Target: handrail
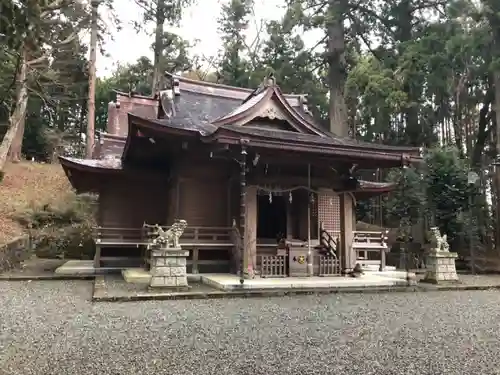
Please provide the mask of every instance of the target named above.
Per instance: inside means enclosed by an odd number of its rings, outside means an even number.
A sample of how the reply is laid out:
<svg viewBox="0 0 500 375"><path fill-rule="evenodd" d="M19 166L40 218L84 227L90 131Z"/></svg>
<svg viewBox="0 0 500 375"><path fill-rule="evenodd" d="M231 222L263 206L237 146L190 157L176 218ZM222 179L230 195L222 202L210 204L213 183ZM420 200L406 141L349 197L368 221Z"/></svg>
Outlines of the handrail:
<svg viewBox="0 0 500 375"><path fill-rule="evenodd" d="M230 242L232 227L220 227L188 226L185 230L183 236L183 240L206 241L210 241L214 242L217 241ZM147 228L122 228L100 227L96 227L92 229L94 237L98 239L127 239L146 240L149 235ZM162 229L167 230L172 226L162 226Z"/></svg>
<svg viewBox="0 0 500 375"><path fill-rule="evenodd" d="M383 231L354 231L354 234L368 234L379 235L383 233Z"/></svg>
<svg viewBox="0 0 500 375"><path fill-rule="evenodd" d="M327 249L327 252L331 255L336 257L337 243L330 233L328 231L324 230L322 226L321 225L320 232L320 243L323 247Z"/></svg>

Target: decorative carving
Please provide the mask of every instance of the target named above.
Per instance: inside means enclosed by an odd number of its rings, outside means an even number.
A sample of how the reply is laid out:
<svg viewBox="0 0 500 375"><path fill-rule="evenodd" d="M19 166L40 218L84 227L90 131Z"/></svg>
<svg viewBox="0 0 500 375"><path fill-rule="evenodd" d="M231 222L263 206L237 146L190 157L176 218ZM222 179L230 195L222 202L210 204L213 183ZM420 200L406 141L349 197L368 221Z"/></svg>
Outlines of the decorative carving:
<svg viewBox="0 0 500 375"><path fill-rule="evenodd" d="M440 231L438 227L431 227L429 233L429 239L432 247L435 251L448 252L449 252L450 247L447 241L447 234L441 235Z"/></svg>
<svg viewBox="0 0 500 375"><path fill-rule="evenodd" d="M260 115L260 117L266 117L272 120L277 119L281 120L285 120L285 117L282 112L275 107L273 106L268 106L268 107L264 109Z"/></svg>
<svg viewBox="0 0 500 375"><path fill-rule="evenodd" d="M164 91L160 91L160 102L166 119L173 117L176 113L175 111L175 107L173 99L173 92L170 90L162 90Z"/></svg>
<svg viewBox="0 0 500 375"><path fill-rule="evenodd" d="M154 247L171 248L179 248L179 240L187 226L186 220L177 220L171 227L171 228L165 231L160 225L156 224L152 226L144 223L144 227L154 228L151 234L154 237L148 245L148 248Z"/></svg>

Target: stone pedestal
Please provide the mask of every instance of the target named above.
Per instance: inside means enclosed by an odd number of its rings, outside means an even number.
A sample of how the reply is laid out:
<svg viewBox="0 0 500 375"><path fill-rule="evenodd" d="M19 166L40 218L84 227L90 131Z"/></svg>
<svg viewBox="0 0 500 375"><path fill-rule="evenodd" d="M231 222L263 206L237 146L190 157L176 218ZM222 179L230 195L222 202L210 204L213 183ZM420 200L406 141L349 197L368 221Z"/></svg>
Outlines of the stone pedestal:
<svg viewBox="0 0 500 375"><path fill-rule="evenodd" d="M160 288L169 289L177 291L183 291L189 289L187 278L186 265L186 259L189 255L189 251L182 250L181 248L162 248L151 250L151 256L150 260L151 264L150 273L151 273L150 288Z"/></svg>
<svg viewBox="0 0 500 375"><path fill-rule="evenodd" d="M427 270L423 281L433 283L453 282L457 282L458 278L455 265L455 261L458 255L455 253L447 251L432 251L428 253L426 261L426 266Z"/></svg>

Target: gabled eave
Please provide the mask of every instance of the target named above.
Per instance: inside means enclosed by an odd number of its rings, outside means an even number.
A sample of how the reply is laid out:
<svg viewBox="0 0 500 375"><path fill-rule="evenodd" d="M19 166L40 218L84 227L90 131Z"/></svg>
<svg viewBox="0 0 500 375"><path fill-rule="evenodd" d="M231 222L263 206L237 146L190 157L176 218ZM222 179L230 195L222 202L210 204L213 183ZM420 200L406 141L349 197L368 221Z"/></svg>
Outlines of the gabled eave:
<svg viewBox="0 0 500 375"><path fill-rule="evenodd" d="M250 121L259 115L259 111L267 104L271 101L275 100L280 108L284 113L288 120L290 126L298 132L308 134L312 134L323 137L327 137L326 133L308 121L295 110L288 102L278 86L273 85L265 87L261 92L252 95L254 96L245 102L239 107L232 112L214 121L212 125L220 126L238 123L242 124Z"/></svg>

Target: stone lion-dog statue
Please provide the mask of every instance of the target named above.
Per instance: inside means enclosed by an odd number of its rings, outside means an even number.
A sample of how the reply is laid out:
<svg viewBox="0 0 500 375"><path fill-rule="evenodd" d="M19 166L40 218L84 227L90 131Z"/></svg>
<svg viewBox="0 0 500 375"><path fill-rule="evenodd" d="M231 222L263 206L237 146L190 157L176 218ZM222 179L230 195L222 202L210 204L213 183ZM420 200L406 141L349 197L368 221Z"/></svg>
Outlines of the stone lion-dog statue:
<svg viewBox="0 0 500 375"><path fill-rule="evenodd" d="M179 240L185 230L187 226L187 220L177 220L168 230L164 230L159 224L152 225L144 224L144 227L151 228L153 229L151 235L156 237L151 241L150 245L155 246L162 245L166 248L179 248Z"/></svg>
<svg viewBox="0 0 500 375"><path fill-rule="evenodd" d="M448 242L447 241L447 234L441 235L440 231L438 227L431 227L429 233L429 238L432 248L436 250L437 251L445 252L449 252L450 247Z"/></svg>

